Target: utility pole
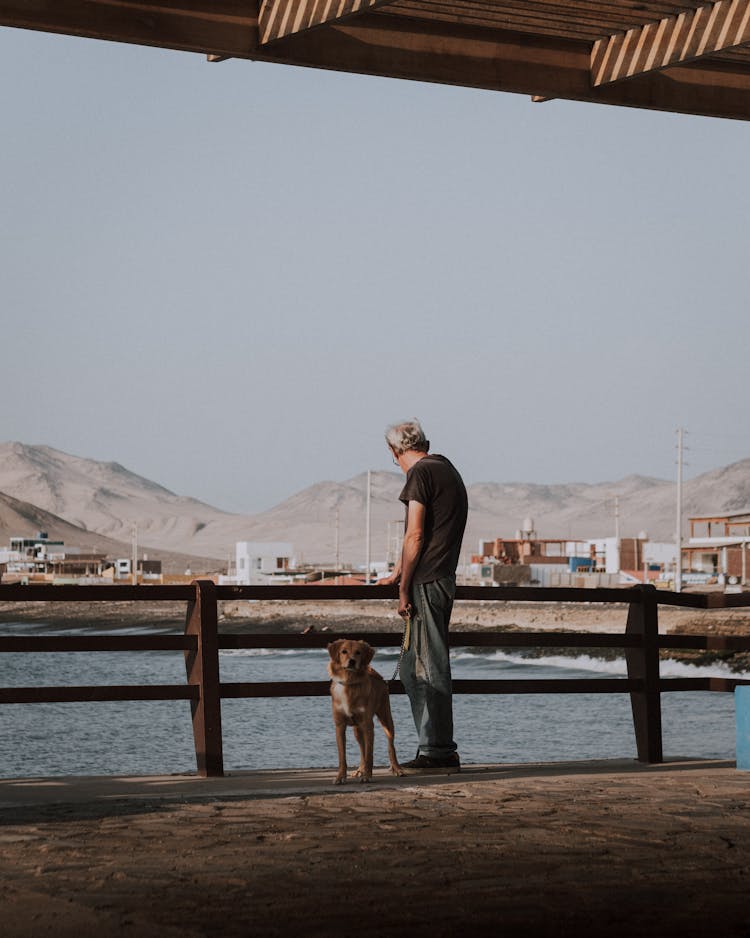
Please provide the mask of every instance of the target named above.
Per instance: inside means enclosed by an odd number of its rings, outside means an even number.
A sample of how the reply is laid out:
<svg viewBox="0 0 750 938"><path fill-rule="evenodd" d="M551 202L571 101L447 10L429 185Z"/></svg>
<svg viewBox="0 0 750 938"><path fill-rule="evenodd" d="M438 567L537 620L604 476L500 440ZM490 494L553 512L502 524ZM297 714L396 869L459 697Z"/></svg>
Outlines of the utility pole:
<svg viewBox="0 0 750 938"><path fill-rule="evenodd" d="M337 506L336 510L335 531L335 564L336 572L338 573L340 569L340 540L339 542L340 534L340 510Z"/></svg>
<svg viewBox="0 0 750 938"><path fill-rule="evenodd" d="M683 436L684 432L683 428L678 428L677 433L678 441L677 446L678 452L677 467L677 498L676 521L676 557L674 591L680 593L682 588L682 492L683 454Z"/></svg>
<svg viewBox="0 0 750 938"><path fill-rule="evenodd" d="M371 470L368 470L367 475L366 506L366 577L365 582L368 586L370 582L371 546Z"/></svg>
<svg viewBox="0 0 750 938"><path fill-rule="evenodd" d="M137 585L137 523L133 523L132 534L132 581L133 585Z"/></svg>
<svg viewBox="0 0 750 938"><path fill-rule="evenodd" d="M615 541L616 565L616 570L619 575L621 568L620 531L619 494L614 494L614 501ZM605 553L605 570L610 566L606 562L606 551Z"/></svg>

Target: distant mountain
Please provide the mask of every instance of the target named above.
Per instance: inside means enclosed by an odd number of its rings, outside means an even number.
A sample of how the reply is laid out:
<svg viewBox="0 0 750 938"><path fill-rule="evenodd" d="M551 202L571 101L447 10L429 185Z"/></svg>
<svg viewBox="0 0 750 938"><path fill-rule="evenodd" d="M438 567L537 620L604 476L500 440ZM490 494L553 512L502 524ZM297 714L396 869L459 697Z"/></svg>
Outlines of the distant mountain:
<svg viewBox="0 0 750 938"><path fill-rule="evenodd" d="M111 559L131 556L132 548L131 543L124 543L95 532L87 531L49 512L0 492L0 545L7 546L12 537L33 537L44 531L51 540L62 540L67 545L105 554ZM222 564L211 558L200 558L173 551L154 548L149 550L149 559L162 560L164 573L184 573L187 568L205 572L217 571ZM142 547L138 556L144 556Z"/></svg>
<svg viewBox="0 0 750 938"><path fill-rule="evenodd" d="M139 542L148 548L223 559L233 552L236 540L271 540L292 542L297 556L309 562L333 562L338 531L339 555L343 562L362 563L365 557L366 472L342 482L321 481L295 494L269 510L253 515L229 514L192 498L182 497L118 465L71 456L46 446L0 443L0 491L49 512L87 532L130 543L132 524L137 522ZM675 534L676 483L632 474L618 481L598 483L543 484L483 482L468 486L470 511L464 553L475 553L479 540L513 536L530 518L539 537L581 538L611 536L615 530L615 495L618 499L621 536L634 536L644 530L655 540L672 540ZM707 473L684 483L683 504L685 516L750 509L750 458ZM401 472L372 472L371 525L371 557L384 558L390 537L396 536L404 512L397 498L404 482Z"/></svg>
<svg viewBox="0 0 750 938"><path fill-rule="evenodd" d="M131 540L133 523L137 521L139 538L145 544L180 549L179 545L189 544L196 532L208 522L234 517L194 499L178 496L162 486L135 474L115 462L103 462L70 455L47 446L34 446L13 442L0 444L0 491L50 512L81 528L127 542Z"/></svg>

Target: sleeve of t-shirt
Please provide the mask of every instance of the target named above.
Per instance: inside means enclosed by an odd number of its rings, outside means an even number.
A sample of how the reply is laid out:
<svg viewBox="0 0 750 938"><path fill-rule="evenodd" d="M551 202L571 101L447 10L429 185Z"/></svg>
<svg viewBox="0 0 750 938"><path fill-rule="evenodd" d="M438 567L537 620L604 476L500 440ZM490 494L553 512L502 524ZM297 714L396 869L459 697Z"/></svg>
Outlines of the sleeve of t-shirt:
<svg viewBox="0 0 750 938"><path fill-rule="evenodd" d="M429 473L421 469L419 463L417 463L406 482L402 495L403 500L407 501L416 501L424 505L429 505L431 496L431 489Z"/></svg>

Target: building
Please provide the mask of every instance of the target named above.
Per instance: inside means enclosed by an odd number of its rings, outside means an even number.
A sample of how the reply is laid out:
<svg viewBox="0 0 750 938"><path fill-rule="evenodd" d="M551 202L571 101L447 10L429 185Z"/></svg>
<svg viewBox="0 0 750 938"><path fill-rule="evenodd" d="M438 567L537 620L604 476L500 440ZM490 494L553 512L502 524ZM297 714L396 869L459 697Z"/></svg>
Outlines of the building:
<svg viewBox="0 0 750 938"><path fill-rule="evenodd" d="M66 547L63 541L49 539L46 531L40 531L35 537L11 536L9 548L0 550L0 563L4 564L8 577L33 577L39 580L55 582L77 580L81 578L101 577L107 564L106 554L76 547Z"/></svg>
<svg viewBox="0 0 750 938"><path fill-rule="evenodd" d="M479 553L471 557L470 578L485 585L510 585L606 587L665 579L674 570L676 558L675 544L650 541L644 531L637 537L615 537L579 540L538 538L531 519L526 519L522 529L516 532L516 537L480 541Z"/></svg>
<svg viewBox="0 0 750 938"><path fill-rule="evenodd" d="M287 542L237 542L235 546L235 573L218 579L221 585L263 585L292 582L295 576L296 561L293 556L293 545Z"/></svg>
<svg viewBox="0 0 750 938"><path fill-rule="evenodd" d="M573 541L569 539L544 539L537 537L532 518L525 518L522 529L516 531L516 538L497 538L491 541L481 541L479 547L479 556L472 557L472 562L496 562L503 565L532 564L538 565L545 564L561 565L568 566L571 557L583 558L585 565L593 565L587 541Z"/></svg>
<svg viewBox="0 0 750 938"><path fill-rule="evenodd" d="M46 531L41 531L34 537L25 537L21 536L11 537L9 549L4 552L7 558L9 572L46 573L49 563L63 560L65 556L64 542L50 539Z"/></svg>
<svg viewBox="0 0 750 938"><path fill-rule="evenodd" d="M147 583L155 584L163 582L162 564L161 560L150 560L145 556L137 561L137 582L142 584ZM132 582L132 558L118 558L108 567L114 580Z"/></svg>
<svg viewBox="0 0 750 938"><path fill-rule="evenodd" d="M750 511L744 511L713 515L689 517L690 537L687 545L682 547L683 569L687 574L707 578L716 577L719 582L739 585L747 583L750 570Z"/></svg>

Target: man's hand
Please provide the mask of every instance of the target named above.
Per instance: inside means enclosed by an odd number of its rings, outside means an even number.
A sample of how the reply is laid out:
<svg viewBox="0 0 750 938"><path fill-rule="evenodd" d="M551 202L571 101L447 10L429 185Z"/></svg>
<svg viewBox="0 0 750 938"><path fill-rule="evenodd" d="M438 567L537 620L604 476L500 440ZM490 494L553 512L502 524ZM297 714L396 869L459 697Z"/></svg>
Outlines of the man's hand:
<svg viewBox="0 0 750 938"><path fill-rule="evenodd" d="M396 584L400 581L400 573L395 572L387 577L383 578L379 580L377 585L384 585L388 586Z"/></svg>
<svg viewBox="0 0 750 938"><path fill-rule="evenodd" d="M403 618L411 618L413 610L407 594L400 593L399 598L398 614Z"/></svg>

